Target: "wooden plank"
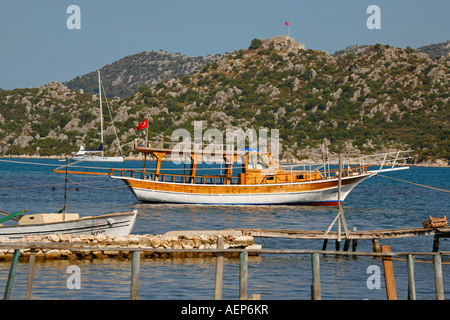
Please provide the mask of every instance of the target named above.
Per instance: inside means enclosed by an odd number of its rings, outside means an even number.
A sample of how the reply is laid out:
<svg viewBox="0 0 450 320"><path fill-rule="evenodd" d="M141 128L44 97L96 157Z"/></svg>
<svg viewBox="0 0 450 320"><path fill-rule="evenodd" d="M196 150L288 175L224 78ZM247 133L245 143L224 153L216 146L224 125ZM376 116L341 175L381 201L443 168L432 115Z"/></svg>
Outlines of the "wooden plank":
<svg viewBox="0 0 450 320"><path fill-rule="evenodd" d="M391 229L383 230L361 231L352 231L349 235L348 240L370 239L377 239L400 238L417 236L438 235L441 237L450 237L450 228L431 228L430 229L420 228ZM243 232L244 235L248 235L256 237L279 238L304 239L325 239L334 240L338 239L338 232L329 232L325 237L325 231L317 230L296 230L274 229L232 229Z"/></svg>
<svg viewBox="0 0 450 320"><path fill-rule="evenodd" d="M389 300L397 300L397 295L395 281L394 271L393 266L392 257L388 257L384 256L382 258L384 272L386 291L388 301ZM381 250L383 253L390 252L391 252L390 246L388 245L383 245L385 246L381 246Z"/></svg>
<svg viewBox="0 0 450 320"><path fill-rule="evenodd" d="M32 291L34 275L36 249L32 247L31 252L29 258L28 270L27 287L26 299L29 300L31 300L32 296Z"/></svg>
<svg viewBox="0 0 450 320"><path fill-rule="evenodd" d="M132 254L132 259L131 278L130 299L132 300L136 300L138 299L139 291L139 283L140 263L140 252L138 251L133 251Z"/></svg>
<svg viewBox="0 0 450 320"><path fill-rule="evenodd" d="M415 284L415 280L414 271L415 267L414 256L408 253L407 257L407 261L408 279L408 300L416 300Z"/></svg>
<svg viewBox="0 0 450 320"><path fill-rule="evenodd" d="M240 300L246 300L248 296L248 252L241 252L240 255L240 278L239 276L240 281L239 290L239 294Z"/></svg>
<svg viewBox="0 0 450 320"><path fill-rule="evenodd" d="M221 300L222 298L223 278L223 274L224 254L222 253L217 253L216 260L215 280L215 284L214 299L217 300ZM219 236L217 240L217 249L223 249L224 247L224 238L220 236Z"/></svg>
<svg viewBox="0 0 450 320"><path fill-rule="evenodd" d="M320 263L319 254L317 253L312 253L311 255L312 271L312 276L311 295L311 299L314 300L321 300L321 296L320 275Z"/></svg>
<svg viewBox="0 0 450 320"><path fill-rule="evenodd" d="M439 300L444 300L444 294L443 277L442 268L441 255L438 254L433 257L433 261L435 274L436 292L436 299Z"/></svg>

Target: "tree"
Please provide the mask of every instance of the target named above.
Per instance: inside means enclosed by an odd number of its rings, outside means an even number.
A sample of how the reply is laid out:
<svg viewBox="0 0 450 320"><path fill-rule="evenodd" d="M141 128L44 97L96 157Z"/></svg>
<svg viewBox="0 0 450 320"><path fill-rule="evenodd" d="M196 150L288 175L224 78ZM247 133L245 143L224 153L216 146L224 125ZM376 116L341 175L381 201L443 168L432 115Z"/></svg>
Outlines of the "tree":
<svg viewBox="0 0 450 320"><path fill-rule="evenodd" d="M261 47L263 43L260 39L254 38L251 42L251 44L249 48L250 50L257 49Z"/></svg>

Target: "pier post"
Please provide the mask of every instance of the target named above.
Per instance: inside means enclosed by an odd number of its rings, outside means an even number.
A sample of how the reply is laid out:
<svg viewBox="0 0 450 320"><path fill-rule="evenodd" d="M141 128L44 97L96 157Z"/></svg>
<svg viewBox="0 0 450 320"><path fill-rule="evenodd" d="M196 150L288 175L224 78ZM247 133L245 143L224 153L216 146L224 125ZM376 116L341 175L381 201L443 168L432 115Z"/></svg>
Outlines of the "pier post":
<svg viewBox="0 0 450 320"><path fill-rule="evenodd" d="M4 296L4 300L9 300L15 275L19 256L20 254L20 249L15 249L14 252L12 260L8 277L5 291Z"/></svg>
<svg viewBox="0 0 450 320"><path fill-rule="evenodd" d="M357 239L353 239L352 242L352 251L355 252L357 247L358 240Z"/></svg>
<svg viewBox="0 0 450 320"><path fill-rule="evenodd" d="M131 280L130 299L132 300L136 300L138 299L139 291L139 283L140 263L140 251L133 251L132 254L132 261L131 276Z"/></svg>
<svg viewBox="0 0 450 320"><path fill-rule="evenodd" d="M397 300L397 294L396 289L394 272L392 258L388 256L383 256L382 261L384 272L386 291L388 301L389 300ZM381 247L381 252L391 252L390 246L389 245L385 245Z"/></svg>
<svg viewBox="0 0 450 320"><path fill-rule="evenodd" d="M217 253L216 258L215 282L214 300L222 300L223 275L224 253ZM224 238L220 236L219 236L217 240L217 249L223 249L224 247Z"/></svg>
<svg viewBox="0 0 450 320"><path fill-rule="evenodd" d="M344 245L344 249L342 250L347 251L348 251L350 244L350 240L348 239L346 239Z"/></svg>
<svg viewBox="0 0 450 320"><path fill-rule="evenodd" d="M247 293L248 287L248 252L241 252L240 255L240 277L239 294L240 300L246 300L248 296L248 291Z"/></svg>
<svg viewBox="0 0 450 320"><path fill-rule="evenodd" d="M433 245L433 252L438 252L439 250L439 236L437 235L434 236Z"/></svg>
<svg viewBox="0 0 450 320"><path fill-rule="evenodd" d="M379 241L378 239L372 239L372 244L373 252L381 252Z"/></svg>
<svg viewBox="0 0 450 320"><path fill-rule="evenodd" d="M325 251L327 247L328 241L328 239L324 239L322 249L322 251Z"/></svg>
<svg viewBox="0 0 450 320"><path fill-rule="evenodd" d="M320 263L319 254L317 253L312 253L311 255L312 271L312 276L311 295L311 299L314 300L321 300L321 296L320 277Z"/></svg>
<svg viewBox="0 0 450 320"><path fill-rule="evenodd" d="M34 275L35 261L35 254L36 250L35 248L31 248L29 259L28 270L27 289L26 298L27 300L31 300L32 296L32 291Z"/></svg>
<svg viewBox="0 0 450 320"><path fill-rule="evenodd" d="M407 261L408 281L408 300L416 300L415 284L415 280L414 273L415 265L414 256L408 253L407 257Z"/></svg>
<svg viewBox="0 0 450 320"><path fill-rule="evenodd" d="M438 254L433 257L434 270L435 272L436 292L436 299L439 300L444 300L444 295L443 278L442 267L441 256L442 255Z"/></svg>

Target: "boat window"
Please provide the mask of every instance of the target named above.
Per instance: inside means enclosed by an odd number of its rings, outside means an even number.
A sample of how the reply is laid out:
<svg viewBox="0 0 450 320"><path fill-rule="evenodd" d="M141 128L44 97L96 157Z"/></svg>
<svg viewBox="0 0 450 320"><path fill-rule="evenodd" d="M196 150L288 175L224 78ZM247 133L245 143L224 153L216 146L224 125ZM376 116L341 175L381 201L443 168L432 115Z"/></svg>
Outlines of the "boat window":
<svg viewBox="0 0 450 320"><path fill-rule="evenodd" d="M302 174L298 174L297 177L297 179L304 179L304 175Z"/></svg>
<svg viewBox="0 0 450 320"><path fill-rule="evenodd" d="M268 180L274 180L274 176L268 176L267 175L266 180L270 181Z"/></svg>

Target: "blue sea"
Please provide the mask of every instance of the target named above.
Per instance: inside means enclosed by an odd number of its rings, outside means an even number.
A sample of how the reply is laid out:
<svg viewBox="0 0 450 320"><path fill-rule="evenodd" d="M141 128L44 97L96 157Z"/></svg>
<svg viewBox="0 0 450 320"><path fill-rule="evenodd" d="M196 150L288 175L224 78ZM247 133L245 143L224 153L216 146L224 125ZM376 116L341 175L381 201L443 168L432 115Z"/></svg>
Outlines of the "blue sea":
<svg viewBox="0 0 450 320"><path fill-rule="evenodd" d="M67 212L78 212L81 216L94 215L138 209L140 213L133 234L161 234L175 230L245 228L324 230L331 224L337 212L337 208L297 206L206 206L147 204L137 201L123 182L104 177L69 175L66 197ZM378 176L365 181L355 188L346 199L343 207L349 229L368 230L422 227L422 220L434 216L449 215L450 201L449 193ZM34 276L33 299L50 300L125 300L130 298L130 280L131 260L90 260L86 261L49 261L37 262ZM0 210L11 213L26 209L31 213L56 212L64 206L64 174L53 173L52 169L65 163L57 160L17 159L0 159ZM189 259L141 259L139 296L140 300L211 300L214 296L215 258L193 258ZM311 255L282 255L264 254L257 257L249 257L248 294L261 294L261 299L274 300L308 300L311 296ZM385 300L386 296L381 260L370 257L353 257L322 255L320 262L321 292L323 300ZM450 191L450 168L413 167L408 170L384 173L386 176ZM434 270L429 256L416 257L415 281L417 300L431 300L436 298ZM433 236L380 240L380 245L390 245L393 252L432 252ZM239 299L239 258L225 259L224 270L223 299ZM269 249L306 249L321 250L322 240L265 239L255 238L256 242ZM10 299L26 299L27 263L19 262ZM393 260L398 299L407 299L407 277L406 260ZM80 266L81 289L68 289L69 265ZM380 288L368 288L367 282L372 273L367 269L373 265L381 267ZM450 297L450 258L443 256L444 285L446 298ZM5 289L10 262L0 262L0 291ZM360 239L356 251L372 252L372 241ZM142 168L142 161L128 161L113 166L123 168ZM441 238L440 251L450 251L450 242ZM83 163L89 167L112 166L108 164ZM329 241L328 250L334 250L334 241Z"/></svg>

